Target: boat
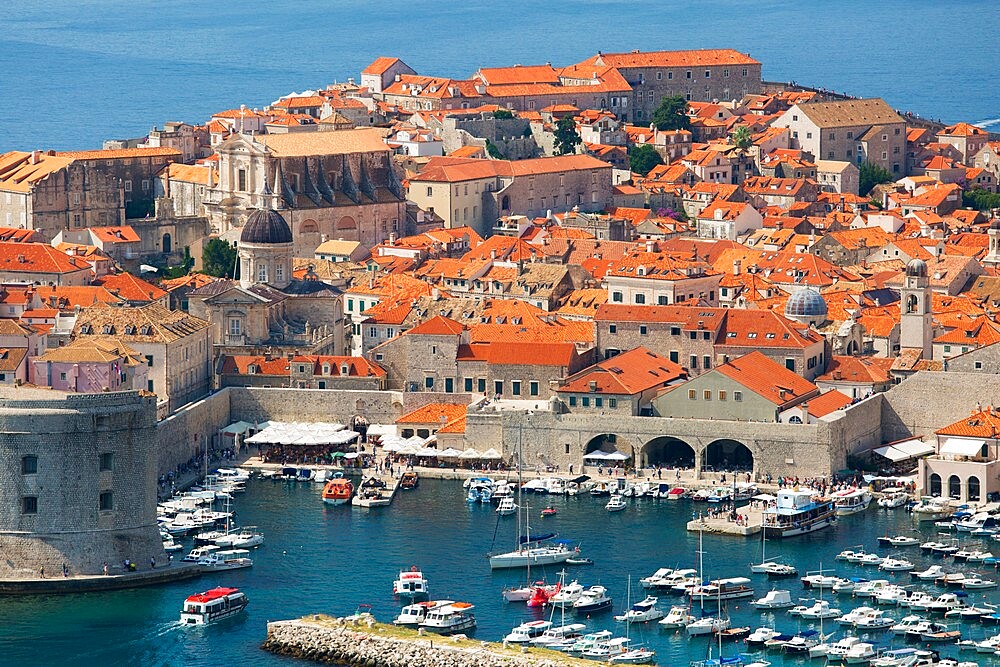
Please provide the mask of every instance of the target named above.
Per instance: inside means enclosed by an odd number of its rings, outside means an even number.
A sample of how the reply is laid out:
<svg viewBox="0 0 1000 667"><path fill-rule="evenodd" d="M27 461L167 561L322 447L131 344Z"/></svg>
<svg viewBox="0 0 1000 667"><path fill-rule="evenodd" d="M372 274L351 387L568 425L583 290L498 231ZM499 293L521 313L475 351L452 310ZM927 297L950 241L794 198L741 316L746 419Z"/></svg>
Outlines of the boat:
<svg viewBox="0 0 1000 667"><path fill-rule="evenodd" d="M523 535L520 539L521 546L514 551L493 555L489 557L491 569L507 569L525 567L533 567L563 563L579 552L564 543L542 544L556 536L553 532L542 535Z"/></svg>
<svg viewBox="0 0 1000 667"><path fill-rule="evenodd" d="M425 620L428 611L437 607L454 604L451 600L441 600L439 601L423 601L403 606L398 616L392 623L396 625L417 626Z"/></svg>
<svg viewBox="0 0 1000 667"><path fill-rule="evenodd" d="M773 560L768 560L766 556L766 532L762 530L762 549L761 562L749 565L751 573L762 573L772 577L796 576L798 572L796 568L790 565L783 564Z"/></svg>
<svg viewBox="0 0 1000 667"><path fill-rule="evenodd" d="M861 606L850 611L836 618L834 621L840 625L848 626L852 626L860 619L876 611L873 607Z"/></svg>
<svg viewBox="0 0 1000 667"><path fill-rule="evenodd" d="M594 561L592 559L585 557L574 556L574 557L567 558L564 562L569 565L593 565Z"/></svg>
<svg viewBox="0 0 1000 667"><path fill-rule="evenodd" d="M580 623L572 623L558 626L553 626L546 630L539 636L532 639L530 643L537 646L549 647L581 636L586 626Z"/></svg>
<svg viewBox="0 0 1000 667"><path fill-rule="evenodd" d="M945 627L941 629L928 632L924 632L919 635L922 642L956 642L961 639L961 630L950 630Z"/></svg>
<svg viewBox="0 0 1000 667"><path fill-rule="evenodd" d="M695 620L695 617L691 615L689 607L682 605L674 605L658 623L661 626L667 628L678 628L685 627Z"/></svg>
<svg viewBox="0 0 1000 667"><path fill-rule="evenodd" d="M880 508L887 509L894 509L906 505L909 501L909 495L904 491L895 491L890 493L885 493L878 499L877 503Z"/></svg>
<svg viewBox="0 0 1000 667"><path fill-rule="evenodd" d="M415 598L428 595L428 582L419 569L415 566L411 566L410 570L406 570L400 571L398 578L393 583L393 595L408 598Z"/></svg>
<svg viewBox="0 0 1000 667"><path fill-rule="evenodd" d="M260 546L264 543L264 535L258 531L255 530L253 526L246 526L244 527L232 530L215 539L214 543L221 548L240 549L247 549Z"/></svg>
<svg viewBox="0 0 1000 667"><path fill-rule="evenodd" d="M877 580L861 581L854 587L853 594L857 597L865 597L874 598L889 587L895 585L886 580L881 579Z"/></svg>
<svg viewBox="0 0 1000 667"><path fill-rule="evenodd" d="M842 656L842 661L850 665L857 664L868 664L876 655L874 645L866 642L858 642L848 649L846 653ZM828 654L828 660L832 661L836 659Z"/></svg>
<svg viewBox="0 0 1000 667"><path fill-rule="evenodd" d="M579 599L585 589L581 584L574 580L570 584L562 585L559 588L548 600L549 604L559 607L570 606Z"/></svg>
<svg viewBox="0 0 1000 667"><path fill-rule="evenodd" d="M987 558L993 558L993 553L977 549L961 549L953 554L953 560L957 562L982 562Z"/></svg>
<svg viewBox="0 0 1000 667"><path fill-rule="evenodd" d="M606 496L611 496L616 487L610 482L602 481L596 483L590 490L590 494L595 497Z"/></svg>
<svg viewBox="0 0 1000 667"><path fill-rule="evenodd" d="M250 552L243 549L234 549L232 550L222 550L213 552L198 561L197 565L204 571L221 571L248 568L252 566L253 562L250 557Z"/></svg>
<svg viewBox="0 0 1000 667"><path fill-rule="evenodd" d="M730 501L733 496L732 490L728 487L717 487L711 491L711 492L707 498L707 502L712 503L722 503Z"/></svg>
<svg viewBox="0 0 1000 667"><path fill-rule="evenodd" d="M813 491L793 489L779 491L775 506L765 509L763 517L763 528L766 538L782 538L804 534L829 527L836 522L836 512L831 500L813 500Z"/></svg>
<svg viewBox="0 0 1000 667"><path fill-rule="evenodd" d="M879 569L888 572L899 572L910 571L914 569L915 565L911 562L905 559L885 558L879 565Z"/></svg>
<svg viewBox="0 0 1000 667"><path fill-rule="evenodd" d="M831 607L828 601L824 600L818 600L810 607L802 611L799 615L805 619L829 619L838 617L842 615L841 609Z"/></svg>
<svg viewBox="0 0 1000 667"><path fill-rule="evenodd" d="M731 621L727 618L706 617L692 621L685 628L688 635L695 636L713 634L730 627Z"/></svg>
<svg viewBox="0 0 1000 667"><path fill-rule="evenodd" d="M918 627L924 624L930 623L929 619L918 615L909 615L904 617L897 623L893 625L889 628L890 632L895 635L904 635Z"/></svg>
<svg viewBox="0 0 1000 667"><path fill-rule="evenodd" d="M896 621L890 617L886 616L881 610L871 610L873 611L860 616L854 623L855 628L859 630L884 630L894 625Z"/></svg>
<svg viewBox="0 0 1000 667"><path fill-rule="evenodd" d="M781 609L795 606L791 598L790 591L784 590L770 590L764 597L750 603L751 606L757 609Z"/></svg>
<svg viewBox="0 0 1000 667"><path fill-rule="evenodd" d="M620 494L613 494L605 506L605 509L610 512L614 512L621 511L627 508L627 504Z"/></svg>
<svg viewBox="0 0 1000 667"><path fill-rule="evenodd" d="M862 512L869 507L873 499L872 495L867 489L851 488L835 492L831 495L831 499L834 503L837 516L846 516Z"/></svg>
<svg viewBox="0 0 1000 667"><path fill-rule="evenodd" d="M608 663L613 664L651 664L655 658L655 651L644 647L637 647L612 655L608 657Z"/></svg>
<svg viewBox="0 0 1000 667"><path fill-rule="evenodd" d="M390 505L394 489L389 488L387 482L376 476L372 475L362 480L358 487L357 492L351 500L352 506L365 507L369 508L386 506Z"/></svg>
<svg viewBox="0 0 1000 667"><path fill-rule="evenodd" d="M876 603L880 605L893 605L902 606L908 603L909 595L909 591L901 586L892 586L886 588L875 596Z"/></svg>
<svg viewBox="0 0 1000 667"><path fill-rule="evenodd" d="M217 545L211 544L213 545L205 545L193 548L189 553L182 558L182 562L197 562L201 560L211 553L220 549Z"/></svg>
<svg viewBox="0 0 1000 667"><path fill-rule="evenodd" d="M180 616L180 624L185 625L203 625L235 616L245 609L249 601L245 594L236 588L217 587L201 593L189 596L185 601Z"/></svg>
<svg viewBox="0 0 1000 667"><path fill-rule="evenodd" d="M667 577L675 571L671 568L660 568L652 574L646 577L639 579L639 583L643 588L652 589L658 588L666 577Z"/></svg>
<svg viewBox="0 0 1000 667"><path fill-rule="evenodd" d="M951 573L945 573L934 579L935 584L949 586L961 586L967 576L961 572L955 572Z"/></svg>
<svg viewBox="0 0 1000 667"><path fill-rule="evenodd" d="M476 625L475 616L471 613L474 608L472 604L464 602L451 602L453 603L436 606L427 611L425 619L419 623L419 627L436 634L447 635L474 629Z"/></svg>
<svg viewBox="0 0 1000 667"><path fill-rule="evenodd" d="M502 516L513 514L517 511L517 506L512 497L507 496L501 499L495 511Z"/></svg>
<svg viewBox="0 0 1000 667"><path fill-rule="evenodd" d="M766 642L782 636L783 634L773 628L767 627L761 627L756 629L746 637L745 641L747 645L752 646L764 645ZM791 636L784 635L789 638Z"/></svg>
<svg viewBox="0 0 1000 667"><path fill-rule="evenodd" d="M591 586L584 591L580 596L572 605L572 610L577 613L586 614L610 610L613 603L612 599L607 594L607 589L602 586Z"/></svg>
<svg viewBox="0 0 1000 667"><path fill-rule="evenodd" d="M543 518L545 517L554 516L559 512L553 507L549 506L542 510L540 514Z"/></svg>
<svg viewBox="0 0 1000 667"><path fill-rule="evenodd" d="M323 502L332 505L342 505L350 501L354 491L354 485L350 480L343 478L334 478L326 483L321 494Z"/></svg>
<svg viewBox="0 0 1000 667"><path fill-rule="evenodd" d="M551 621L545 620L536 620L523 623L513 628L503 639L504 642L517 643L528 643L533 639L542 635L546 630L550 629L552 625Z"/></svg>
<svg viewBox="0 0 1000 667"><path fill-rule="evenodd" d="M933 565L920 572L911 572L911 576L923 581L931 581L944 574L944 570L942 566L938 565Z"/></svg>
<svg viewBox="0 0 1000 667"><path fill-rule="evenodd" d="M966 606L966 604L960 596L966 594L946 593L939 596L932 602L927 605L927 611L934 612L943 613L948 611Z"/></svg>
<svg viewBox="0 0 1000 667"><path fill-rule="evenodd" d="M800 580L804 587L808 588L825 589L832 589L836 584L847 581L837 576L824 574L822 570L815 572L807 572L806 576L802 577Z"/></svg>
<svg viewBox="0 0 1000 667"><path fill-rule="evenodd" d="M996 581L992 580L984 579L978 576L970 576L962 580L962 588L978 590L996 588L998 584Z"/></svg>
<svg viewBox="0 0 1000 667"><path fill-rule="evenodd" d="M687 592L692 600L710 601L715 600L719 601L737 599L745 597L752 597L754 593L753 589L749 587L751 580L743 577L712 580L707 584L695 587Z"/></svg>
<svg viewBox="0 0 1000 667"><path fill-rule="evenodd" d="M627 651L630 640L624 637L612 637L614 638L599 642L589 649L584 650L581 654L581 658L598 661L608 661L612 655L623 653Z"/></svg>
<svg viewBox="0 0 1000 667"><path fill-rule="evenodd" d="M820 642L822 636L817 630L804 630L781 643L780 647L783 652L797 654L805 653L809 651Z"/></svg>
<svg viewBox="0 0 1000 667"><path fill-rule="evenodd" d="M921 541L919 539L911 536L906 536L899 535L895 536L878 537L878 545L894 547L902 547L918 545Z"/></svg>
<svg viewBox="0 0 1000 667"><path fill-rule="evenodd" d="M687 492L685 488L679 487L673 487L668 490L665 495L659 496L669 500L679 500L687 497Z"/></svg>
<svg viewBox="0 0 1000 667"><path fill-rule="evenodd" d="M403 490L411 490L416 489L419 485L419 477L417 473L412 471L408 471L403 473L400 478L399 487Z"/></svg>
<svg viewBox="0 0 1000 667"><path fill-rule="evenodd" d="M601 642L612 638L613 635L610 631L605 630L587 634L560 644L552 645L549 647L566 653L570 655L581 655L584 651L589 650Z"/></svg>
<svg viewBox="0 0 1000 667"><path fill-rule="evenodd" d="M700 579L696 569L679 569L674 571L669 575L665 576L654 588L658 590L670 590L674 592L685 592L690 587L699 583Z"/></svg>
<svg viewBox="0 0 1000 667"><path fill-rule="evenodd" d="M939 498L928 496L923 496L917 504L912 508L911 512L915 520L919 522L928 521L937 521L946 518L952 513L946 500Z"/></svg>
<svg viewBox="0 0 1000 667"><path fill-rule="evenodd" d="M631 623L643 623L664 618L665 612L657 606L658 598L654 596L647 596L645 599L632 605L625 614L615 616L616 621Z"/></svg>

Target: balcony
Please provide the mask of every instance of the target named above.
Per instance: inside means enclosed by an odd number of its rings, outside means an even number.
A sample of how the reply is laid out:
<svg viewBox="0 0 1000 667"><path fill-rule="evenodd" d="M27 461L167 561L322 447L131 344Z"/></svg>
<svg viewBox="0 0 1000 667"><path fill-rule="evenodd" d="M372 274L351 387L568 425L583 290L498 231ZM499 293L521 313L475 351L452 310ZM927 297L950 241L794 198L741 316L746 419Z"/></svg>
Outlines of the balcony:
<svg viewBox="0 0 1000 667"><path fill-rule="evenodd" d="M239 334L225 334L224 340L226 345L237 345L239 346L246 345L246 336Z"/></svg>

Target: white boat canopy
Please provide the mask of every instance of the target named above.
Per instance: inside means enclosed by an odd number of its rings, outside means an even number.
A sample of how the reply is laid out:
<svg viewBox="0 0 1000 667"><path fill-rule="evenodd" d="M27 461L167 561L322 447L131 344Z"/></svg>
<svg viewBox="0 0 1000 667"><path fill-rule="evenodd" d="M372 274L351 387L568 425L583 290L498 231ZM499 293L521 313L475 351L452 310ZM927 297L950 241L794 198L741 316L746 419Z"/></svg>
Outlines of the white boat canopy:
<svg viewBox="0 0 1000 667"><path fill-rule="evenodd" d="M976 439L966 438L950 437L945 439L940 448L940 454L967 456L978 456L987 442L983 439Z"/></svg>

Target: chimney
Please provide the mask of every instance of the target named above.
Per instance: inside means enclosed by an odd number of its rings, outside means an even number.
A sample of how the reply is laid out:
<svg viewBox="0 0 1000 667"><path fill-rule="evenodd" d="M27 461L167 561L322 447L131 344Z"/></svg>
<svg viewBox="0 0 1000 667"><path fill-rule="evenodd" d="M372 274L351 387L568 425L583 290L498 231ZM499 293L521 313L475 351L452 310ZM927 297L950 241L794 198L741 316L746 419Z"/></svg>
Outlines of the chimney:
<svg viewBox="0 0 1000 667"><path fill-rule="evenodd" d="M732 274L735 276L740 275L741 271L741 259L737 259L733 261L733 265Z"/></svg>
<svg viewBox="0 0 1000 667"><path fill-rule="evenodd" d="M587 384L589 384L589 388L590 392L596 392L598 388L598 384L596 380L592 380Z"/></svg>
<svg viewBox="0 0 1000 667"><path fill-rule="evenodd" d="M37 165L39 163L41 155L42 155L42 151L38 150L33 150L31 153L30 163L33 165Z"/></svg>
<svg viewBox="0 0 1000 667"><path fill-rule="evenodd" d="M652 253L655 252L655 241L652 239L647 239L645 243L646 252Z"/></svg>
<svg viewBox="0 0 1000 667"><path fill-rule="evenodd" d="M390 247L395 246L397 238L395 232L390 232L388 242Z"/></svg>

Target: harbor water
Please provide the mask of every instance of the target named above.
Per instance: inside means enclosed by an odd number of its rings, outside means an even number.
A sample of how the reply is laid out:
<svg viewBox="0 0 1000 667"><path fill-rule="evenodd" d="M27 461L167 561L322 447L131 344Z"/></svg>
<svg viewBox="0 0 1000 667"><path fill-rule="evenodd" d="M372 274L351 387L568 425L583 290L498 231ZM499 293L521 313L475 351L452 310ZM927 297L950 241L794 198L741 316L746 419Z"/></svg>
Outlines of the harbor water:
<svg viewBox="0 0 1000 667"><path fill-rule="evenodd" d="M999 129L1000 87L993 85L1000 47L995 35L1000 10L995 0L948 2L937 0L841 0L837 3L791 0L691 0L682 3L651 0L551 0L543 4L527 0L447 2L420 0L403 5L385 0L338 0L334 3L281 0L254 4L176 0L168 4L146 0L48 0L44 2L4 2L0 34L0 69L3 73L0 103L0 152L9 150L98 148L104 139L141 137L166 121L205 122L212 113L244 104L261 107L282 95L352 78L378 56L399 56L421 74L468 79L478 68L544 63L567 66L600 52L733 47L762 61L765 80L798 82L856 95L884 97L893 107L948 122L968 121Z"/></svg>
<svg viewBox="0 0 1000 667"><path fill-rule="evenodd" d="M486 553L512 549L516 538L515 516L498 519L491 505L467 504L461 482L423 479L416 490L398 493L391 507L368 509L323 505L318 484L255 479L233 503L239 524L257 526L266 536L266 544L253 552L253 568L205 575L201 579L146 589L95 594L0 599L0 663L14 665L62 665L70 655L77 664L130 665L281 665L293 661L264 653L259 647L265 636L267 622L317 613L345 615L368 603L379 620L390 621L402 604L392 596L392 583L401 569L419 566L429 581L431 597L467 601L476 605L476 639L499 641L514 625L549 614L502 600L503 587L525 582L524 570L490 572ZM567 579L606 586L614 599L614 611L582 620L591 629L625 630L612 616L625 608L628 576L632 576L634 602L646 593L634 582L661 567L698 567L698 534L685 531L685 524L705 503L629 498L627 510L610 514L603 508L607 498L527 495L532 529L552 531L581 545L582 554L594 560L594 565L566 566ZM882 578L910 585L908 573L891 574L834 560L839 551L861 545L884 556L894 550L875 547L879 535L911 533L915 525L906 511L873 509L841 519L835 527L805 536L767 542L767 555L798 566L800 574L823 567L843 576ZM749 563L760 561L760 539L703 535L705 578L749 576L759 598L772 588L789 589L793 598L814 597L795 578L774 580L749 573ZM177 616L185 596L219 585L239 587L250 597L250 607L239 618L204 627L180 627ZM657 665L681 665L707 656L710 640L652 626L633 627L631 637L657 651ZM767 625L791 633L810 626L782 612L758 613L741 599L726 605L734 627ZM941 562L949 569L994 573L990 566L957 564L924 555L917 546L898 550L920 568ZM963 624L963 638L979 639L997 633L995 625ZM844 612L872 601L826 593ZM868 634L872 644L902 646L906 643L884 631ZM1000 597L994 591L969 593L969 602L994 602ZM810 663L773 653L768 659L776 665ZM919 534L924 539L939 539L933 524L924 523ZM557 581L557 568L549 568L531 577ZM550 503L559 513L542 520L538 511ZM661 595L662 606L681 602L681 596ZM965 658L989 665L990 656L966 654ZM741 642L726 642L725 653L744 649ZM896 620L908 610L883 607ZM833 622L827 622L824 630L845 634ZM955 647L939 646L943 653L958 656ZM945 591L923 581L920 587L937 592Z"/></svg>

